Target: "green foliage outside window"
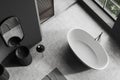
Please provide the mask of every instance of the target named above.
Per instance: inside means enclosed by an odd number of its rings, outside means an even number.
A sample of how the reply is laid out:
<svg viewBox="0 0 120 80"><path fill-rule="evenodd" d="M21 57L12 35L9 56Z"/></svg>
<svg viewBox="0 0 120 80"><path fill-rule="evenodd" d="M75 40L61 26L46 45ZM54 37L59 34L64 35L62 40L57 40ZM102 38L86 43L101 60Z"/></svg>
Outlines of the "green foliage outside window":
<svg viewBox="0 0 120 80"><path fill-rule="evenodd" d="M113 0L119 5L120 5L120 0Z"/></svg>
<svg viewBox="0 0 120 80"><path fill-rule="evenodd" d="M103 6L102 5L103 8L108 10L111 14L117 17L120 12L120 0L98 0L100 2ZM96 1L98 1L96 0L94 0Z"/></svg>
<svg viewBox="0 0 120 80"><path fill-rule="evenodd" d="M104 5L104 4L106 0L99 0L102 5Z"/></svg>
<svg viewBox="0 0 120 80"><path fill-rule="evenodd" d="M120 12L120 8L113 3L112 1L108 0L106 6L107 9L113 14L117 16ZM120 1L119 0L119 2L120 2Z"/></svg>

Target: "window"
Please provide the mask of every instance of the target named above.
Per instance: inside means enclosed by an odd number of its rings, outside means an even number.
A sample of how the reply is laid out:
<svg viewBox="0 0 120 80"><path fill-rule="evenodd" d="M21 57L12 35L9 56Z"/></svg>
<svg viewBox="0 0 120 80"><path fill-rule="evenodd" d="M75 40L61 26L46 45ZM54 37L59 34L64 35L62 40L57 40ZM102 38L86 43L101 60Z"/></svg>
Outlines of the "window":
<svg viewBox="0 0 120 80"><path fill-rule="evenodd" d="M109 14L112 18L116 20L117 17L120 12L120 0L93 0L96 2Z"/></svg>

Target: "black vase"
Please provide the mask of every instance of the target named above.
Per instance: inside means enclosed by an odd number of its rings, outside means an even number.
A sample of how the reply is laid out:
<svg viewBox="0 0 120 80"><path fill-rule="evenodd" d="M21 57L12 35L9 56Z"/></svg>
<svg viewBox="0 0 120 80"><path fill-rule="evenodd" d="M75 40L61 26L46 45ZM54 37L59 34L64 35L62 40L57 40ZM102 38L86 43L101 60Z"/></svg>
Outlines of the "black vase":
<svg viewBox="0 0 120 80"><path fill-rule="evenodd" d="M20 63L24 66L26 66L30 64L31 64L32 60L32 57L28 48L24 46L22 46L18 47L15 51L15 56Z"/></svg>

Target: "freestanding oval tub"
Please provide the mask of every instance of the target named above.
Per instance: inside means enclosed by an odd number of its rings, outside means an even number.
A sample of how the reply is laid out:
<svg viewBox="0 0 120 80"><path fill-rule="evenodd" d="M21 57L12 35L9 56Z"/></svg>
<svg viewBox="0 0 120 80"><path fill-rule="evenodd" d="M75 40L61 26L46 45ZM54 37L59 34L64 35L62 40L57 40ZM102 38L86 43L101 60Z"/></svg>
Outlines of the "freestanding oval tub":
<svg viewBox="0 0 120 80"><path fill-rule="evenodd" d="M108 66L109 59L108 55L102 46L96 41L95 40L93 37L86 32L80 29L72 29L68 32L67 36L68 42L71 48L77 57L84 63L89 67L90 67L94 69L101 70L105 68L106 68L107 64Z"/></svg>

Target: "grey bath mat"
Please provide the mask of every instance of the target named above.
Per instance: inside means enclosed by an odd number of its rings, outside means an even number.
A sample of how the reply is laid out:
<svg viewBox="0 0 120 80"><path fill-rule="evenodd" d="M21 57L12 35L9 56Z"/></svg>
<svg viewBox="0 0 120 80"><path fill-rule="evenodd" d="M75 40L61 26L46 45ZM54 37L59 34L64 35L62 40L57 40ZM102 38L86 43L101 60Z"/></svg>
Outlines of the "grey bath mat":
<svg viewBox="0 0 120 80"><path fill-rule="evenodd" d="M43 78L42 80L67 80L61 72L56 68L55 69Z"/></svg>

